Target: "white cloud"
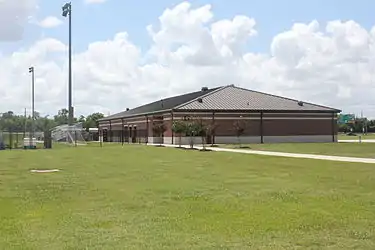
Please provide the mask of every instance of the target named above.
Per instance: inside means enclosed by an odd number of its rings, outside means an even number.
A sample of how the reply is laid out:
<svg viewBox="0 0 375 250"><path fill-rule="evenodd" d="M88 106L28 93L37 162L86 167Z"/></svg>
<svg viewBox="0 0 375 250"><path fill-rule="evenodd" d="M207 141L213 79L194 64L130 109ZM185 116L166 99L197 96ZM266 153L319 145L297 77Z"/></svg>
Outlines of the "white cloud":
<svg viewBox="0 0 375 250"><path fill-rule="evenodd" d="M53 28L58 26L62 24L63 23L62 20L61 20L54 16L49 16L38 22L38 25L44 28Z"/></svg>
<svg viewBox="0 0 375 250"><path fill-rule="evenodd" d="M17 41L22 39L24 28L28 21L31 17L33 13L36 9L36 0L0 0L0 41Z"/></svg>
<svg viewBox="0 0 375 250"><path fill-rule="evenodd" d="M73 63L74 75L74 105L77 113L87 113L97 111L114 113L146 102L187 91L199 90L203 86L211 87L231 84L331 106L350 112L359 112L363 109L365 114L375 117L375 105L373 101L375 94L374 74L375 70L375 28L369 31L353 21L344 22L336 20L324 24L314 20L308 24L297 23L289 30L276 35L271 42L269 53L250 53L247 48L247 41L257 35L255 19L244 16L237 16L227 20L215 20L210 4L193 9L189 3L184 2L174 8L165 10L159 18L160 23L147 27L153 43L149 51L142 52L139 47L130 41L126 32L120 33L105 41L100 41L90 44L86 51L74 55ZM0 57L0 105L3 110L11 109L21 113L24 107L30 107L30 77L27 70L30 65L35 66L37 79L36 86L37 94L36 110L52 114L67 103L67 60L66 46L58 40L50 38L37 42L27 50L18 51L7 57Z"/></svg>

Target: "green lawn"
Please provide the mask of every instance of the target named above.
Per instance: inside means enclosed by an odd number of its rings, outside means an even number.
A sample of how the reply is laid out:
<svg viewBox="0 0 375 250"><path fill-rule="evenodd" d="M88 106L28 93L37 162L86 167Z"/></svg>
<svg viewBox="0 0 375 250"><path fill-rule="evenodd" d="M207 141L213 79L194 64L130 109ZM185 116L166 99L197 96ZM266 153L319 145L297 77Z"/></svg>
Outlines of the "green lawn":
<svg viewBox="0 0 375 250"><path fill-rule="evenodd" d="M248 147L248 149L255 150L272 151L281 152L295 153L318 154L326 155L343 156L360 157L369 158L375 158L375 143L277 143L273 144L243 144L242 147ZM218 145L219 147L234 148L238 148L240 145L233 145L229 144L227 145Z"/></svg>
<svg viewBox="0 0 375 250"><path fill-rule="evenodd" d="M375 166L368 164L357 164L260 156L230 153L189 151L180 149L133 145L120 146L107 144L102 149L96 144L76 148L62 147L50 150L26 150L0 151L0 249L75 249L272 249L375 249ZM29 173L32 168L60 168L62 172L45 174Z"/></svg>
<svg viewBox="0 0 375 250"><path fill-rule="evenodd" d="M375 134L373 133L372 133L365 135L360 134L362 133L357 133L357 136L348 136L344 134L339 134L338 137L339 140L358 140L358 137L361 136L363 140L364 139L373 139L371 140L375 139Z"/></svg>

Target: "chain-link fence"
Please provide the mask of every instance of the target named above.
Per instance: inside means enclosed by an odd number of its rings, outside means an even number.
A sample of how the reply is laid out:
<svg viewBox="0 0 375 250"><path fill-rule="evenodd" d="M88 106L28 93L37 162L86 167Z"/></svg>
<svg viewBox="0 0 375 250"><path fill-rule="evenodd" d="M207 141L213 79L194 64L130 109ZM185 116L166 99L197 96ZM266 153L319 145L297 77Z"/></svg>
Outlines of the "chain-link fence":
<svg viewBox="0 0 375 250"><path fill-rule="evenodd" d="M30 132L21 131L13 130L0 130L0 150L9 149L22 149L30 147L35 147L36 143L43 143L44 141L44 133L42 132L34 132L34 134L32 137ZM35 138L31 141L30 138Z"/></svg>
<svg viewBox="0 0 375 250"><path fill-rule="evenodd" d="M22 148L23 146L23 138L25 137L25 133L21 131L3 130L1 131L0 132L0 149L11 149Z"/></svg>

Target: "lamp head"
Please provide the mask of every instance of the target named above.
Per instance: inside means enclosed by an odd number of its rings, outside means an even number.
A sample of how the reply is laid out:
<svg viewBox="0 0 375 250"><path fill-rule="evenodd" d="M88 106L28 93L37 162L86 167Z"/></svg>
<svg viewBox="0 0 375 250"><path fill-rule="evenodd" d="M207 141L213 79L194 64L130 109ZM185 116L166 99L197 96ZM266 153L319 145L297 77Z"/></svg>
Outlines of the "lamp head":
<svg viewBox="0 0 375 250"><path fill-rule="evenodd" d="M62 16L67 17L67 15L70 15L71 11L71 3L66 3L62 8Z"/></svg>

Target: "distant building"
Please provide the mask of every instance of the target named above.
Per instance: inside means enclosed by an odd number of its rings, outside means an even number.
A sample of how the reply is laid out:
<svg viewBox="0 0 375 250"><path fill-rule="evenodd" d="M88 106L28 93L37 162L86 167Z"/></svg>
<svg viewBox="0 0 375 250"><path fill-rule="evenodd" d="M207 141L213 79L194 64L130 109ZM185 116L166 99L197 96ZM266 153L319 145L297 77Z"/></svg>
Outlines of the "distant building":
<svg viewBox="0 0 375 250"><path fill-rule="evenodd" d="M154 121L163 121L167 128L162 138L164 144L178 144L177 136L172 131L173 121L185 119L191 116L198 117L210 123L214 123L218 126L214 134L211 138L213 143L236 143L237 139L233 123L237 121L245 121L247 125L241 140L244 143L266 143L289 142L337 142L337 114L342 111L337 109L246 89L231 85L211 89L203 88L199 91L164 99L111 115L99 120L99 128L104 132L104 141L121 142L135 142L139 141L152 143L157 139L153 135L152 125ZM188 137L183 137L183 144L188 143Z"/></svg>

